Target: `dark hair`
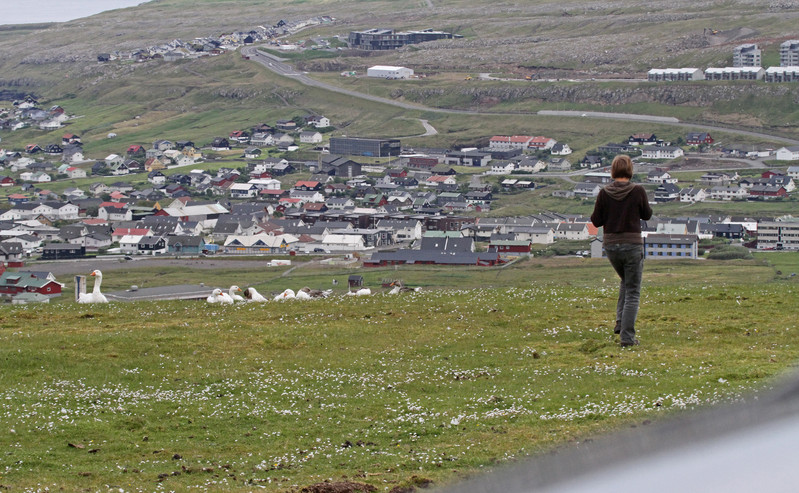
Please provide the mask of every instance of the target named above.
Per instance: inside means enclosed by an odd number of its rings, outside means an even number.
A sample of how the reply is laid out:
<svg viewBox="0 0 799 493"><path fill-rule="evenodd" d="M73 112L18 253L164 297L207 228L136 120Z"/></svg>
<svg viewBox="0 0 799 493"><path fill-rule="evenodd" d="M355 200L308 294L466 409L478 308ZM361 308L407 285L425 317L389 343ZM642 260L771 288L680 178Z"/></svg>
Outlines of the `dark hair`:
<svg viewBox="0 0 799 493"><path fill-rule="evenodd" d="M624 178L631 179L633 175L633 165L630 157L626 155L618 155L612 160L611 171L611 176L613 179L620 178Z"/></svg>

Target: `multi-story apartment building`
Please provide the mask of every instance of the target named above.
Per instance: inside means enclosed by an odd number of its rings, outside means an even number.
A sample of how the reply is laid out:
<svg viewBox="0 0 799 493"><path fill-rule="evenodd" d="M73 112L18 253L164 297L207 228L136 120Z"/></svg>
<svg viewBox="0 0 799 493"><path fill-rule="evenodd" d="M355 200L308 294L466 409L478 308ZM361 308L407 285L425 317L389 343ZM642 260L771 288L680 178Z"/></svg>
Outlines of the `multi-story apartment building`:
<svg viewBox="0 0 799 493"><path fill-rule="evenodd" d="M788 40L780 44L780 67L794 67L799 66L799 40Z"/></svg>
<svg viewBox="0 0 799 493"><path fill-rule="evenodd" d="M757 248L760 250L799 250L799 221L763 221L758 223L757 230Z"/></svg>
<svg viewBox="0 0 799 493"><path fill-rule="evenodd" d="M421 31L397 32L390 29L371 29L363 31L352 31L347 38L351 48L371 51L380 50L390 50L399 48L406 45L442 39L451 39L454 37L460 37L447 32L435 31L430 29Z"/></svg>
<svg viewBox="0 0 799 493"><path fill-rule="evenodd" d="M733 67L762 67L761 51L756 44L742 44L734 48L733 55Z"/></svg>

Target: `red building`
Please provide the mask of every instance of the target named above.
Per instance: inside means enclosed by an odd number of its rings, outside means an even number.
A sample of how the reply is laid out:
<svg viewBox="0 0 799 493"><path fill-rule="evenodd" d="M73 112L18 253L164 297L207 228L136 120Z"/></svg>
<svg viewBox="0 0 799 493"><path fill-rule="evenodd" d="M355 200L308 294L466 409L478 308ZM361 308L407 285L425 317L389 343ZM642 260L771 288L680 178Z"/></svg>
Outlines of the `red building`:
<svg viewBox="0 0 799 493"><path fill-rule="evenodd" d="M520 256L521 255L529 255L531 251L532 245L532 241L501 240L489 241L488 250L490 252L496 252L500 254Z"/></svg>
<svg viewBox="0 0 799 493"><path fill-rule="evenodd" d="M696 132L686 134L686 143L689 145L709 145L714 143L714 140L709 133Z"/></svg>
<svg viewBox="0 0 799 493"><path fill-rule="evenodd" d="M24 272L18 272L4 271L0 277L0 295L13 297L21 293L37 293L49 297L60 296L62 292L62 285L54 280L46 277L38 277L32 273Z"/></svg>

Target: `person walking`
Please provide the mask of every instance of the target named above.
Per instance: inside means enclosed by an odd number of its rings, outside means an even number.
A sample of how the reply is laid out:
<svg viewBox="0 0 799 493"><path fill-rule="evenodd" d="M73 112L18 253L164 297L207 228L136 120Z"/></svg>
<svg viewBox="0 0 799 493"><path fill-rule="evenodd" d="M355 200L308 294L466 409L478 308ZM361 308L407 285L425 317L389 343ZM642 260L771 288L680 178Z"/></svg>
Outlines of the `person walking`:
<svg viewBox="0 0 799 493"><path fill-rule="evenodd" d="M653 214L645 190L642 186L631 183L633 175L633 163L628 155L617 155L611 164L611 177L614 181L601 189L597 197L591 219L595 227L604 227L603 246L610 263L620 278L619 294L617 303L614 333L619 334L621 347L637 346L640 342L635 337L635 324L638 312L644 260L644 246L641 231L641 220L649 220Z"/></svg>

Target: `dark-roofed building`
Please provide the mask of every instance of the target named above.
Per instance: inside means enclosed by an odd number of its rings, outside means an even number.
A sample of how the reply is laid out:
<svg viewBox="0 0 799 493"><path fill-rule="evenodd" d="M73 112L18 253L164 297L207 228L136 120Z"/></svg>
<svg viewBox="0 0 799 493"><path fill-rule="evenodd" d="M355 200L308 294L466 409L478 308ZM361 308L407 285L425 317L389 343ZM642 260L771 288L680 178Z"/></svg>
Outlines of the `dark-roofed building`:
<svg viewBox="0 0 799 493"><path fill-rule="evenodd" d="M57 243L43 245L41 260L60 260L82 258L86 256L86 250L84 246L80 245Z"/></svg>

